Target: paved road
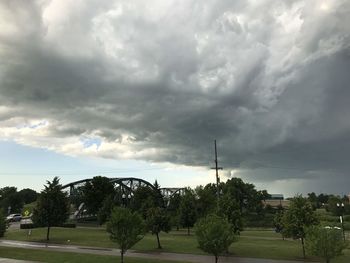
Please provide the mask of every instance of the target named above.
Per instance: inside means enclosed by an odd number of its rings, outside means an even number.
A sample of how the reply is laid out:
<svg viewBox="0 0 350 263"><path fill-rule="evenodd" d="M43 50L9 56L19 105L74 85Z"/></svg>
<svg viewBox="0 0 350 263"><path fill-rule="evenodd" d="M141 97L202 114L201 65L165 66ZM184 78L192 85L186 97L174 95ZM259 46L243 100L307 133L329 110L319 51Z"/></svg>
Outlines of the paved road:
<svg viewBox="0 0 350 263"><path fill-rule="evenodd" d="M0 258L0 263L35 263L31 261L29 261L18 260L5 258Z"/></svg>
<svg viewBox="0 0 350 263"><path fill-rule="evenodd" d="M85 253L103 255L119 255L120 251L117 249L103 248L89 247L85 247L69 245L51 244L32 242L28 242L8 240L0 240L0 246L15 247L25 248L30 249L45 249L55 251L68 252ZM135 257L154 259L162 259L167 260L182 261L200 263L213 263L213 257L205 255L184 254L174 253L159 252L147 253L141 253L131 250L126 253L126 256ZM224 256L219 258L219 263L226 263L230 262L241 263L296 263L296 262L300 263L303 261L288 261L282 260L260 259L251 258L225 257Z"/></svg>

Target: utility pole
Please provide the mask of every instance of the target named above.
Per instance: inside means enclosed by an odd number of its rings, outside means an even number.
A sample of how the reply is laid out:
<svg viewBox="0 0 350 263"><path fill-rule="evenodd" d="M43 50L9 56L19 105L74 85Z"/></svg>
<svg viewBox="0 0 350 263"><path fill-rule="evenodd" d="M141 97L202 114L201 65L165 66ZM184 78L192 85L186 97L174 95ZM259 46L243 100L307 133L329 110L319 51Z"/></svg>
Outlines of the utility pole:
<svg viewBox="0 0 350 263"><path fill-rule="evenodd" d="M217 150L216 140L214 140L215 152L215 167L214 167L210 169L215 169L216 171L216 180L217 196L217 200L219 203L219 184L220 180L219 177L218 170L223 170L223 168L222 167L218 167Z"/></svg>

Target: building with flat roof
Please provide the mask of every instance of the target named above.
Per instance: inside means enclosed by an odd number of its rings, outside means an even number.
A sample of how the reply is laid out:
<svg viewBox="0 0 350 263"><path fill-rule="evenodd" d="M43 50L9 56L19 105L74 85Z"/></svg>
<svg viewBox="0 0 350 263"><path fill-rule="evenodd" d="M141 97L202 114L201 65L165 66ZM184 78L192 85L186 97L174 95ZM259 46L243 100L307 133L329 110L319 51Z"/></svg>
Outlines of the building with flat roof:
<svg viewBox="0 0 350 263"><path fill-rule="evenodd" d="M268 205L272 207L272 208L276 208L280 207L280 206L284 208L288 208L290 203L290 201L288 200L284 200L284 198L283 194L270 194L270 198L267 199L263 201L263 205L266 206Z"/></svg>

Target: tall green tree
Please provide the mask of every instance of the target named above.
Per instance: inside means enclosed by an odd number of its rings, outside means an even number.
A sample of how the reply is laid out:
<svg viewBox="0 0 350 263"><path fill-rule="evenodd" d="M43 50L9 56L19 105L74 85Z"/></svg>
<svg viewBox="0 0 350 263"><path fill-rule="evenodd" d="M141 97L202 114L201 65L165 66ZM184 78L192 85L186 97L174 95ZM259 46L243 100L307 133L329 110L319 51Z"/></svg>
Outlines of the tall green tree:
<svg viewBox="0 0 350 263"><path fill-rule="evenodd" d="M179 209L181 201L181 197L179 193L176 193L169 198L167 209L168 213L170 217L170 222L172 226L175 226L179 231L180 224L180 220Z"/></svg>
<svg viewBox="0 0 350 263"><path fill-rule="evenodd" d="M115 207L112 211L109 222L107 224L107 231L110 235L111 240L119 245L121 256L121 263L125 262L124 261L124 256L125 252L143 238L146 232L146 228L143 220L141 216L136 212L132 212L130 209L121 207Z"/></svg>
<svg viewBox="0 0 350 263"><path fill-rule="evenodd" d="M163 199L160 190L157 180L154 185L156 187L153 189L147 186L139 187L134 193L133 197L131 201L131 209L138 212L145 218L147 217L147 213L150 208L157 207L163 207L164 205Z"/></svg>
<svg viewBox="0 0 350 263"><path fill-rule="evenodd" d="M308 200L300 195L297 195L291 200L289 208L284 214L283 219L283 228L282 232L285 237L291 237L295 239L299 239L301 240L303 256L305 259L305 243L306 229L313 225L317 225L319 222L314 211L313 210L312 206Z"/></svg>
<svg viewBox="0 0 350 263"><path fill-rule="evenodd" d="M102 206L99 210L97 214L97 219L99 224L101 225L108 221L112 210L115 204L114 199L114 197L110 195L105 198L102 204Z"/></svg>
<svg viewBox="0 0 350 263"><path fill-rule="evenodd" d="M108 196L114 196L114 192L115 193L113 184L109 181L109 178L100 176L96 176L90 181L85 184L81 189L83 195L82 200L83 201L88 212L92 214L97 214L100 208L101 208L104 201Z"/></svg>
<svg viewBox="0 0 350 263"><path fill-rule="evenodd" d="M20 190L18 193L21 199L24 204L29 204L37 200L38 194L37 192L31 189L27 188Z"/></svg>
<svg viewBox="0 0 350 263"><path fill-rule="evenodd" d="M224 217L232 224L234 233L239 234L243 229L242 215L241 214L238 202L235 199L231 199L231 198L229 194L224 194L224 195L220 197L219 201L218 210L218 215Z"/></svg>
<svg viewBox="0 0 350 263"><path fill-rule="evenodd" d="M62 186L59 182L59 178L55 177L51 182L47 180L47 185L45 185L38 198L36 207L33 213L33 223L39 226L47 227L46 239L49 240L50 234L50 228L54 226L59 226L63 224L67 219L69 215L69 211L68 198L66 193L61 190Z"/></svg>
<svg viewBox="0 0 350 263"><path fill-rule="evenodd" d="M198 217L203 217L215 211L217 207L217 192L216 185L212 184L207 184L205 187L201 186L196 187L195 189L195 193L197 197L196 204L197 202L197 211Z"/></svg>
<svg viewBox="0 0 350 263"><path fill-rule="evenodd" d="M211 214L201 219L195 224L195 232L199 246L202 250L206 252L214 255L215 259L215 263L217 263L220 254L227 251L230 246L234 240L233 227L226 219L213 214Z"/></svg>
<svg viewBox="0 0 350 263"><path fill-rule="evenodd" d="M266 191L262 191L258 192L253 184L244 183L242 179L236 177L229 179L226 183L222 185L223 194L227 194L231 196L230 197L238 202L239 208L242 215L251 212L257 212L262 211L262 200L266 199L268 195Z"/></svg>
<svg viewBox="0 0 350 263"><path fill-rule="evenodd" d="M159 233L162 231L165 232L169 232L171 229L170 218L167 214L166 210L164 208L156 207L155 207L148 209L146 221L148 229L150 230L152 234L156 235L157 241L158 249L161 249L162 247L160 243Z"/></svg>
<svg viewBox="0 0 350 263"><path fill-rule="evenodd" d="M23 206L23 202L21 197L19 193L17 192L17 188L15 187L5 187L0 189L0 197L1 195L0 202L0 208L2 208L5 213L19 213L21 210Z"/></svg>
<svg viewBox="0 0 350 263"><path fill-rule="evenodd" d="M326 263L330 263L332 259L342 254L342 250L346 248L346 244L343 240L342 231L339 229L328 227L313 226L308 229L306 235L306 250L312 255L321 257L325 259Z"/></svg>
<svg viewBox="0 0 350 263"><path fill-rule="evenodd" d="M320 204L319 204L317 195L313 192L307 194L308 196L307 198L308 200L311 204L314 210L315 210L320 207Z"/></svg>
<svg viewBox="0 0 350 263"><path fill-rule="evenodd" d="M196 206L196 201L194 192L190 189L186 189L184 195L182 196L180 205L179 209L180 221L183 227L187 228L188 232L187 230L188 235L190 235L190 228L193 227L197 219Z"/></svg>
<svg viewBox="0 0 350 263"><path fill-rule="evenodd" d="M0 237L3 237L6 231L7 224L6 219L5 217L2 209L0 209Z"/></svg>

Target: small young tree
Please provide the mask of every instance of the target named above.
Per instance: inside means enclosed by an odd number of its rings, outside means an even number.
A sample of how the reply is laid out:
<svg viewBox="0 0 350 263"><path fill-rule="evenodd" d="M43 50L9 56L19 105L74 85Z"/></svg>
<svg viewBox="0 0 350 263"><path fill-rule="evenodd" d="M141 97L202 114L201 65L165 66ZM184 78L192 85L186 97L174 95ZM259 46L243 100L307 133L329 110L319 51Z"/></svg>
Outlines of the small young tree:
<svg viewBox="0 0 350 263"><path fill-rule="evenodd" d="M203 251L213 254L215 258L215 263L217 263L220 254L228 250L228 248L234 240L234 234L233 227L226 219L213 214L211 214L201 219L195 224L195 232L199 246Z"/></svg>
<svg viewBox="0 0 350 263"><path fill-rule="evenodd" d="M314 212L311 205L306 198L303 198L300 194L292 199L288 210L284 214L282 221L283 221L283 227L282 234L286 237L291 237L295 239L300 239L302 244L303 257L305 258L305 246L304 241L306 233L306 228L319 223L315 213Z"/></svg>
<svg viewBox="0 0 350 263"><path fill-rule="evenodd" d="M157 238L157 241L158 249L162 248L160 243L159 234L161 231L168 232L171 230L170 219L165 210L161 208L157 207L153 207L155 208L150 208L147 213L147 217L146 220L148 229L153 233L151 234L155 234Z"/></svg>
<svg viewBox="0 0 350 263"><path fill-rule="evenodd" d="M329 227L325 227L313 226L308 229L306 233L306 248L309 253L313 255L321 257L325 259L326 263L330 263L331 259L332 259L342 254L342 250L346 247L345 241L344 243L341 229L337 229Z"/></svg>
<svg viewBox="0 0 350 263"><path fill-rule="evenodd" d="M46 240L49 241L50 229L53 226L59 226L63 224L67 219L69 214L68 198L65 192L61 190L62 186L59 183L59 178L55 177L52 182L48 181L46 186L44 186L45 188L40 194L37 200L37 204L34 210L33 215L33 221L35 225L47 227L47 231Z"/></svg>
<svg viewBox="0 0 350 263"><path fill-rule="evenodd" d="M2 209L0 209L0 237L3 237L6 231L6 229L7 223L4 215Z"/></svg>
<svg viewBox="0 0 350 263"><path fill-rule="evenodd" d="M88 213L93 214L97 214L99 210L102 206L105 199L109 196L114 196L115 191L114 188L113 183L110 182L109 178L101 176L95 176L92 180L88 182L82 187L81 186L82 198L81 202L82 201L83 201L88 211Z"/></svg>
<svg viewBox="0 0 350 263"><path fill-rule="evenodd" d="M121 257L121 263L125 262L124 261L124 256L125 252L143 238L145 232L146 234L144 221L140 215L126 208L119 207L115 207L112 211L109 222L107 224L107 232L109 232L111 240L118 243L120 249Z"/></svg>

